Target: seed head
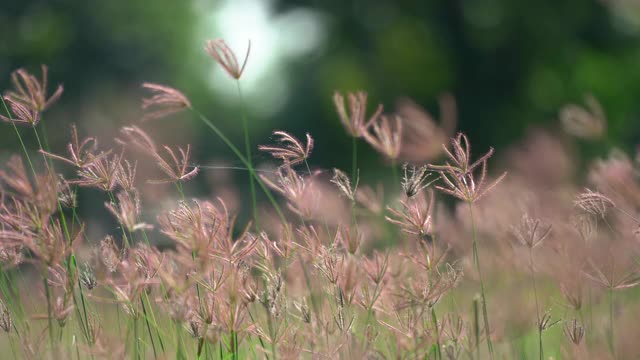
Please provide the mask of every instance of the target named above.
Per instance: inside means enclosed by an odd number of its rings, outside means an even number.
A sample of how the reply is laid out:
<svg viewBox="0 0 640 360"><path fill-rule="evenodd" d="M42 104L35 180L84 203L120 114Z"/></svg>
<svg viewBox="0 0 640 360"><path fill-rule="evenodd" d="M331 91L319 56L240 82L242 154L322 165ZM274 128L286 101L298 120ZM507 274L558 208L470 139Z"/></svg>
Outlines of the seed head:
<svg viewBox="0 0 640 360"><path fill-rule="evenodd" d="M339 189L342 193L344 195L352 201L355 201L355 193L357 190L359 179L359 175L357 175L354 187L351 187L351 182L348 176L344 173L338 169L334 169L334 176L330 181L338 186Z"/></svg>
<svg viewBox="0 0 640 360"><path fill-rule="evenodd" d="M349 134L354 137L362 137L371 123L379 117L383 110L382 105L379 105L373 115L366 121L366 117L367 93L361 91L354 93L348 93L348 112L345 106L344 97L336 91L333 98L335 106L341 121Z"/></svg>
<svg viewBox="0 0 640 360"><path fill-rule="evenodd" d="M512 232L516 238L521 244L533 249L542 243L546 237L550 234L552 227L551 225L545 226L540 226L540 220L530 218L526 212L523 216L519 225L512 227Z"/></svg>
<svg viewBox="0 0 640 360"><path fill-rule="evenodd" d="M487 164L487 160L492 156L493 152L492 148L484 155L473 163L470 163L470 148L467 137L461 133L452 141L453 152L450 152L445 146L444 150L449 160L443 165L428 165L433 169L439 171L446 186L435 186L439 190L466 202L472 203L478 200L485 195L504 179L506 172L504 173L491 183L486 184ZM480 166L480 176L476 177L473 171Z"/></svg>
<svg viewBox="0 0 640 360"><path fill-rule="evenodd" d="M585 95L586 108L575 104L569 104L565 106L560 110L559 117L565 131L574 136L585 139L596 139L602 137L606 129L607 122L602 108L598 101L591 95Z"/></svg>
<svg viewBox="0 0 640 360"><path fill-rule="evenodd" d="M142 87L151 91L153 95L149 98L144 98L142 108L149 111L143 117L142 121L159 119L178 112L191 108L191 103L185 95L176 89L163 85L152 83L143 83Z"/></svg>
<svg viewBox="0 0 640 360"><path fill-rule="evenodd" d="M83 286L89 290L91 290L97 286L97 280L95 276L95 274L92 267L87 263L86 262L83 266L79 276L80 277L80 281Z"/></svg>
<svg viewBox="0 0 640 360"><path fill-rule="evenodd" d="M402 135L402 121L400 117L396 115L389 117L382 115L369 124L368 126L373 131L365 130L362 134L367 142L375 149L389 159L394 160L398 158L401 149Z"/></svg>
<svg viewBox="0 0 640 360"><path fill-rule="evenodd" d="M42 79L40 80L22 68L15 71L11 74L11 80L15 89L6 91L5 98L12 103L18 103L34 112L43 112L59 99L63 91L63 86L59 84L51 97L47 97L47 91L48 69L46 65L41 65Z"/></svg>
<svg viewBox="0 0 640 360"><path fill-rule="evenodd" d="M260 145L258 149L269 153L274 157L283 160L284 164L292 166L306 160L310 156L314 143L313 139L307 132L306 137L307 142L305 146L295 137L283 131L274 131L273 135L277 137L276 141L282 144L282 146L274 146Z"/></svg>
<svg viewBox="0 0 640 360"><path fill-rule="evenodd" d="M578 320L574 319L565 323L564 329L564 333L567 338L575 345L579 345L584 337L585 332L584 328Z"/></svg>
<svg viewBox="0 0 640 360"><path fill-rule="evenodd" d="M401 185L407 197L410 198L416 195L423 189L427 187L434 182L431 182L424 184L425 181L430 175L428 166L424 165L419 167L411 166L405 163L403 166L404 176Z"/></svg>
<svg viewBox="0 0 640 360"><path fill-rule="evenodd" d="M574 200L574 205L588 214L597 217L604 219L608 210L615 207L615 203L610 199L601 193L593 191L589 189L585 189L585 191L578 195L575 201Z"/></svg>
<svg viewBox="0 0 640 360"><path fill-rule="evenodd" d="M12 117L9 113L9 116L0 115L0 120L8 123L12 123L18 125L25 125L33 127L37 126L39 122L41 117L39 112L26 106L21 103L14 101L9 98L5 96L3 99L8 103L10 109L14 116Z"/></svg>
<svg viewBox="0 0 640 360"><path fill-rule="evenodd" d="M237 80L241 77L247 63L251 48L251 41L248 42L248 46L244 61L240 67L239 63L235 54L222 39L206 41L205 50L214 60L220 64L223 68L232 78Z"/></svg>

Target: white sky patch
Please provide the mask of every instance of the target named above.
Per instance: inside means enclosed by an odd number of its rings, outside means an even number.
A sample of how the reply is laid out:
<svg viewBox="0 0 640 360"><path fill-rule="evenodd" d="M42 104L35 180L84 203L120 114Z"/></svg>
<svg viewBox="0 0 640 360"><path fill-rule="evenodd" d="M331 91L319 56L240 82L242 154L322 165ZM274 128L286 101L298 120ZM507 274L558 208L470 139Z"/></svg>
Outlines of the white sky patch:
<svg viewBox="0 0 640 360"><path fill-rule="evenodd" d="M326 28L324 18L319 12L304 8L297 8L281 14L275 14L272 0L226 0L213 7L198 3L198 11L203 15L202 32L206 39L222 38L236 54L239 64L243 63L249 39L251 42L251 50L245 70L240 80L245 102L253 115L262 118L270 117L284 106L290 94L289 80L292 74L287 71L289 62L312 54L321 49L326 37ZM211 61L209 76L211 87L224 101L235 103L238 99L235 80L231 79L218 64Z"/></svg>

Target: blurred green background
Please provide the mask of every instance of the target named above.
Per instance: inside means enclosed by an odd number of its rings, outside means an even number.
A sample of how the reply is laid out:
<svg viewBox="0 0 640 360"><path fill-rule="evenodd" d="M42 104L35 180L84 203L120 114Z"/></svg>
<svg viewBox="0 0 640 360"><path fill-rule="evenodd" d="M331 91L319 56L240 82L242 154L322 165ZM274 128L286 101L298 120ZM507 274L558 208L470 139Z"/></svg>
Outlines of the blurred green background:
<svg viewBox="0 0 640 360"><path fill-rule="evenodd" d="M75 122L83 132L99 135L108 142L117 127L134 122L140 117L141 81L164 83L182 90L198 108L215 121L240 144L241 127L235 86L203 50L205 40L222 37L241 55L251 38L252 50L242 83L251 122L253 144L268 143L272 129L285 129L300 137L309 131L317 141L312 161L314 166L350 169L350 141L336 116L331 97L334 90L367 90L373 102L382 102L390 112L398 96L408 96L437 115L437 95L450 91L458 101L459 129L467 133L478 152L492 145L499 149L519 139L532 124L557 129L557 109L569 102L582 102L584 93L592 93L601 101L609 121L609 142L631 150L640 134L640 27L639 6L635 0L543 0L524 2L505 0L356 1L236 0L216 1L130 0L90 1L54 0L3 0L0 4L0 87L8 89L10 72L22 66L38 73L41 62L50 65L50 84L64 82L65 92L60 103L45 115L52 148L61 151L68 137L68 123ZM167 140L179 144L192 143L202 163L212 159L231 158L231 153L197 122L182 114L146 127L163 129ZM0 127L0 152L16 151L17 141L9 125ZM373 152L362 150L363 166L383 164ZM259 161L268 159L256 151Z"/></svg>

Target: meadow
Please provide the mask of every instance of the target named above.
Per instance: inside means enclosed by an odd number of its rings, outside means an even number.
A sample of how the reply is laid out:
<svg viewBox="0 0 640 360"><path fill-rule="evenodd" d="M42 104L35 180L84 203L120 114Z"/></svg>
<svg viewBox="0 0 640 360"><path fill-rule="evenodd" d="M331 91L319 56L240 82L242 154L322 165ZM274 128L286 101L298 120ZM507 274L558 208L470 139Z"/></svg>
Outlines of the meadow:
<svg viewBox="0 0 640 360"><path fill-rule="evenodd" d="M14 133L21 146L0 168L0 324L3 355L11 358L92 359L299 359L634 359L640 355L638 336L640 256L638 155L611 148L608 156L579 168L573 143L606 143L607 114L594 97L587 95L583 104L569 104L557 110L559 134L538 128L499 155L492 149L473 149L466 135L457 131L456 100L450 95L440 96L437 117L407 98L392 111L372 102L364 91L334 93L335 117L352 139L351 169L333 169L314 166L314 134L296 135L277 129L269 139L254 138L245 110L236 115L245 140L236 145L215 118L199 111L187 96L173 86L148 82L141 85L143 117L119 129L117 138L103 138L47 123L47 112L65 92L55 80L55 70L43 65L39 71L17 69L2 97L2 131ZM192 160L194 149L188 144L166 145L157 143L148 130L165 126L177 113L206 127L247 175L246 201L229 207L222 188L194 199L187 186L207 169ZM204 51L237 82L238 96L242 97L242 75L251 53L238 55L221 39L208 41ZM361 178L358 154L375 150L386 164L386 178ZM87 201L99 205L116 225L100 235L90 228L94 222L82 207ZM69 133L67 149L49 149L48 136ZM148 188L163 188L161 201L144 197ZM253 161L257 152L270 156L269 165ZM78 200L78 190L93 189L87 199ZM251 216L238 217L241 208Z"/></svg>

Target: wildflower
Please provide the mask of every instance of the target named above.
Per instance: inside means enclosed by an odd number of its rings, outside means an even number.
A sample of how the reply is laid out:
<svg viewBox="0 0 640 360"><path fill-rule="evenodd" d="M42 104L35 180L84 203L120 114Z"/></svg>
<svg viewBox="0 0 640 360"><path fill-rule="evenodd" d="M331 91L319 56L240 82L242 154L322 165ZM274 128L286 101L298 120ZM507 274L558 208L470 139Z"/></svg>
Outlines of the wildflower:
<svg viewBox="0 0 640 360"><path fill-rule="evenodd" d="M140 198L138 192L128 193L123 191L117 194L117 203L105 203L105 207L115 216L120 225L124 227L129 232L133 232L140 230L151 229L152 226L142 222L138 222L138 218L140 214Z"/></svg>
<svg viewBox="0 0 640 360"><path fill-rule="evenodd" d="M224 40L220 39L206 41L205 51L217 62L221 65L226 72L233 78L237 80L241 77L247 63L251 48L251 43L249 40L247 51L242 66L239 65L236 55L227 45Z"/></svg>
<svg viewBox="0 0 640 360"><path fill-rule="evenodd" d="M421 190L422 196L418 198L410 198L405 200L401 200L402 210L397 210L391 207L386 207L392 216L385 216L385 219L391 223L400 226L403 232L417 236L422 239L430 235L432 223L432 214L435 201L435 197L433 191L429 191L427 196Z"/></svg>
<svg viewBox="0 0 640 360"><path fill-rule="evenodd" d="M569 104L565 106L560 110L559 117L565 131L574 136L585 139L596 139L602 137L606 128L606 118L603 109L597 100L591 94L584 97L587 108L573 104Z"/></svg>
<svg viewBox="0 0 640 360"><path fill-rule="evenodd" d="M398 158L401 149L402 123L400 117L396 115L391 118L384 116L380 116L367 126L372 128L373 133L371 133L366 129L362 134L366 141L379 152L386 156L389 160L394 160Z"/></svg>
<svg viewBox="0 0 640 360"><path fill-rule="evenodd" d="M593 191L589 189L585 189L585 191L578 195L575 201L574 200L574 205L582 210L586 213L593 216L602 218L604 219L608 209L615 207L615 203L610 199L601 193Z"/></svg>
<svg viewBox="0 0 640 360"><path fill-rule="evenodd" d="M345 106L345 102L344 98L340 93L336 92L334 94L333 100L341 121L349 134L354 137L362 137L371 123L379 117L383 110L382 105L379 105L373 115L367 121L366 118L367 93L360 91L355 93L348 93L348 98L349 114Z"/></svg>
<svg viewBox="0 0 640 360"><path fill-rule="evenodd" d="M578 320L574 319L573 320L566 322L564 328L564 334L573 344L578 345L580 344L584 336L585 332L584 328Z"/></svg>
<svg viewBox="0 0 640 360"><path fill-rule="evenodd" d="M338 169L334 169L334 176L330 181L338 186L339 190L348 198L352 201L355 201L355 194L357 190L359 179L359 175L357 175L353 189L351 186L351 182L348 176L344 173Z"/></svg>
<svg viewBox="0 0 640 360"><path fill-rule="evenodd" d="M55 92L51 96L47 98L47 91L48 69L46 65L41 65L42 79L40 80L23 69L18 69L11 74L11 80L15 90L5 92L5 98L11 102L21 104L33 111L39 112L43 112L59 99L63 91L63 85L58 85Z"/></svg>
<svg viewBox="0 0 640 360"><path fill-rule="evenodd" d="M283 131L274 131L273 135L279 137L276 141L282 144L282 146L274 146L260 145L257 149L270 153L274 158L282 159L284 163L292 166L306 160L310 156L314 143L313 139L307 132L306 137L307 142L305 146L297 139L291 135Z"/></svg>
<svg viewBox="0 0 640 360"><path fill-rule="evenodd" d="M179 91L170 87L153 83L143 83L142 87L149 90L153 93L152 97L143 99L142 109L151 111L145 114L142 121L153 120L165 117L183 110L191 108L191 104L187 97Z"/></svg>
<svg viewBox="0 0 640 360"><path fill-rule="evenodd" d="M484 155L473 163L470 163L470 148L467 137L461 133L456 138L452 140L453 153L445 148L445 152L449 160L442 166L430 165L431 168L439 171L446 186L435 186L438 190L467 202L472 203L484 196L500 182L505 178L506 172L500 176L490 184L486 185L486 170L488 158L492 156L493 152L492 148ZM473 172L477 167L481 167L479 179L475 177Z"/></svg>
<svg viewBox="0 0 640 360"><path fill-rule="evenodd" d="M517 240L523 245L525 245L531 249L535 248L543 242L546 237L551 233L552 225L540 227L540 220L530 218L528 214L525 213L522 218L520 224L516 227L512 227L512 231Z"/></svg>
<svg viewBox="0 0 640 360"><path fill-rule="evenodd" d="M403 165L404 175L401 185L407 197L410 198L416 195L423 189L429 186L432 182L424 184L425 180L431 175L428 171L428 166L424 165L419 167L411 166L406 164Z"/></svg>

